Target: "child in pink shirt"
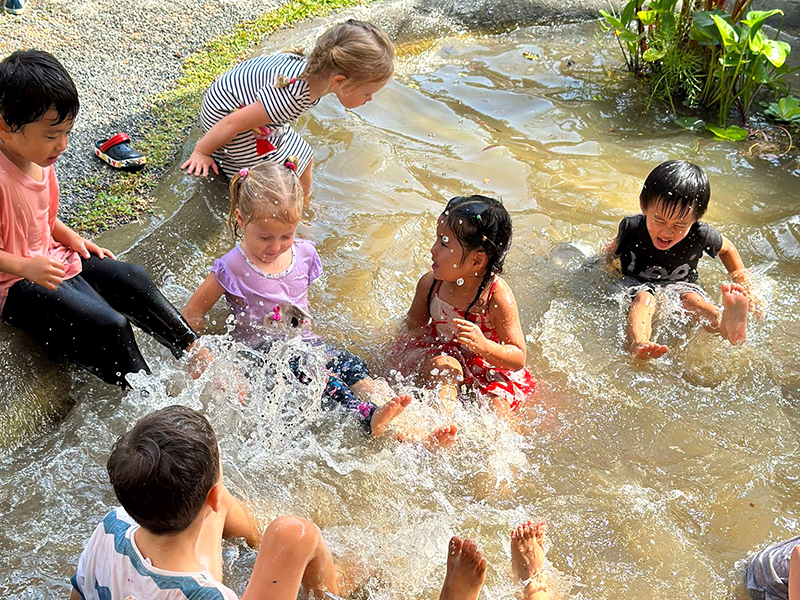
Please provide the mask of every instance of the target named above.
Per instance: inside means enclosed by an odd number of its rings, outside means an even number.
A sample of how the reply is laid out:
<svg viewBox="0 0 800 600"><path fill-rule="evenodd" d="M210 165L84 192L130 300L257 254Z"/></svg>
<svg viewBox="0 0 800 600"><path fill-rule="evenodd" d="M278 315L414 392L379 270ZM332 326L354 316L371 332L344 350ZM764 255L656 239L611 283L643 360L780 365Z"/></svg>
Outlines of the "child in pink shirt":
<svg viewBox="0 0 800 600"><path fill-rule="evenodd" d="M36 342L55 355L66 357L108 382L127 387L126 374L149 369L136 344L129 320L154 336L178 357L198 337L155 286L142 267L115 260L113 254L77 234L58 219L58 183L52 166L65 148L79 105L76 87L62 65L49 54L38 51L18 51L0 62L0 315L3 321L29 333Z"/></svg>

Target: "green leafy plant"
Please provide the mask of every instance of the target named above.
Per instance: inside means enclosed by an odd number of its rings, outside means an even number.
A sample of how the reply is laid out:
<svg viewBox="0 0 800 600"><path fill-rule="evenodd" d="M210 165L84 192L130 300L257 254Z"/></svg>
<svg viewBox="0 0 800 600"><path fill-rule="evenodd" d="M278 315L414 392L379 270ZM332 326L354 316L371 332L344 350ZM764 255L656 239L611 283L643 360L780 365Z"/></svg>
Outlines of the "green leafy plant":
<svg viewBox="0 0 800 600"><path fill-rule="evenodd" d="M701 99L703 104L710 107L717 106L719 126L725 126L731 108L735 106L740 114L743 124L747 124L749 111L758 92L765 86L780 91L786 90L785 77L789 71L785 64L791 49L788 43L779 40L766 38L761 30L767 18L784 12L777 9L769 11L750 11L738 24L731 16L720 10L694 13L690 37L701 45L709 47L711 53L709 67Z"/></svg>
<svg viewBox="0 0 800 600"><path fill-rule="evenodd" d="M765 111L765 114L778 121L786 122L790 124L800 126L800 100L790 95L780 99L777 103L771 102Z"/></svg>
<svg viewBox="0 0 800 600"><path fill-rule="evenodd" d="M684 0L677 11L677 0L629 0L618 12L601 10L601 27L616 38L628 69L647 80L650 90L650 99L667 100L675 113L674 96L679 95L688 107L702 106L716 111L719 128L725 128L732 108L736 107L745 127L755 98L764 89L786 92L786 74L791 72L785 64L791 47L783 41L766 37L761 30L766 20L783 12L777 9L766 11L747 11L753 0L734 0L729 13L724 10L725 0Z"/></svg>

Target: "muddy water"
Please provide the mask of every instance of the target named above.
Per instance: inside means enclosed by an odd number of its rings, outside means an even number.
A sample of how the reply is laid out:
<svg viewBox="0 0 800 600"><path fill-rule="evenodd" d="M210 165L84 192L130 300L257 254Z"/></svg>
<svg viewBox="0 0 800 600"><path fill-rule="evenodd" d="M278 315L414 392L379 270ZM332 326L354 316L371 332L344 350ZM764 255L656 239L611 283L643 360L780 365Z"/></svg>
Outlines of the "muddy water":
<svg viewBox="0 0 800 600"><path fill-rule="evenodd" d="M741 560L757 546L798 533L800 495L797 463L800 390L796 349L800 333L797 304L800 246L796 158L762 159L740 152L748 148L684 132L647 113L615 71L613 49L597 51L594 25L527 29L497 37L454 37L412 47L398 62L398 76L372 103L352 113L327 100L298 125L315 148L315 214L306 235L317 243L327 271L310 296L320 334L361 353L401 391L383 359L419 276L428 268L435 219L450 196L472 192L501 196L512 214L516 232L505 275L516 295L528 344L528 364L541 381L538 394L511 428L477 407L466 407L455 416L463 431L456 447L434 455L414 444L367 440L345 416L320 412L313 391L281 378L255 376L247 405L238 405L231 367L248 367L226 336L223 307L213 313L220 335L208 339L221 358L195 383L155 343L143 341L156 375L135 378L136 390L125 395L77 374L73 392L82 400L60 428L1 460L0 586L10 597L62 597L83 543L114 500L103 469L110 445L132 420L154 408L179 401L205 410L219 432L228 482L266 519L292 511L319 522L337 557L361 565L362 598L438 598L447 541L453 532L479 539L491 564L485 598L511 598L516 592L508 566L507 532L517 522L541 515L550 524L548 569L554 591L566 598L741 598ZM619 219L636 211L640 184L654 164L670 158L690 158L708 169L713 191L707 218L738 246L769 306L765 321L751 323L747 345L736 349L689 325L677 309L664 306L657 336L671 352L661 361L635 365L623 351L624 304L610 272L585 257L614 236ZM220 222L220 236L175 267L165 292L181 305L231 243L221 229L225 198L211 195L204 209ZM225 546L228 584L241 591L255 556L238 544ZM415 402L399 426L427 428L444 421L426 402ZM705 259L700 269L703 284L716 299L726 274L720 264ZM278 371L286 366L282 346L269 357Z"/></svg>

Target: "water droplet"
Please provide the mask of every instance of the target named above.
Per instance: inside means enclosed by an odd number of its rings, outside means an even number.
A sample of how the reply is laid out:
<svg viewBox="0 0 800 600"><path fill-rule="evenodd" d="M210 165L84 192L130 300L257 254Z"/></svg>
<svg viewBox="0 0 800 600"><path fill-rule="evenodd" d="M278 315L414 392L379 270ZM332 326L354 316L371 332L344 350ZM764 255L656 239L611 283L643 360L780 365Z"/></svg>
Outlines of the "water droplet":
<svg viewBox="0 0 800 600"><path fill-rule="evenodd" d="M250 272L248 271L245 272L245 277L249 277L250 276Z"/></svg>
<svg viewBox="0 0 800 600"><path fill-rule="evenodd" d="M264 302L263 301L259 301L259 306L264 306Z"/></svg>
<svg viewBox="0 0 800 600"><path fill-rule="evenodd" d="M463 224L463 220L459 219L459 223L458 221L459 224Z"/></svg>
<svg viewBox="0 0 800 600"><path fill-rule="evenodd" d="M448 243L449 241L449 236L442 236L442 240L444 243Z"/></svg>
<svg viewBox="0 0 800 600"><path fill-rule="evenodd" d="M454 263L453 266L453 268L457 268L457 264Z"/></svg>
<svg viewBox="0 0 800 600"><path fill-rule="evenodd" d="M456 282L456 283L458 286L462 286L464 284L464 280L463 278L459 278Z"/></svg>

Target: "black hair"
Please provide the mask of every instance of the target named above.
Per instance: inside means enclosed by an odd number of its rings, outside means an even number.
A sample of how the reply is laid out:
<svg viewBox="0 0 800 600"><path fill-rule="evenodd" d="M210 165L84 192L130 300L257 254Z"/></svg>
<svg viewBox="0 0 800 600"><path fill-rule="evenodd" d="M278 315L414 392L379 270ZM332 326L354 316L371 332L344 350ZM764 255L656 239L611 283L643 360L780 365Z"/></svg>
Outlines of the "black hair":
<svg viewBox="0 0 800 600"><path fill-rule="evenodd" d="M0 115L13 133L25 126L40 119L50 110L55 110L58 116L54 126L70 119L74 120L79 110L79 101L75 84L60 62L47 52L35 50L27 50L13 52L0 63Z"/></svg>
<svg viewBox="0 0 800 600"><path fill-rule="evenodd" d="M662 205L665 211L683 217L691 214L697 221L706 213L710 196L710 186L706 175L702 168L692 163L682 160L670 160L662 163L650 172L643 186L640 196L640 203L643 210L647 210L651 205L656 203Z"/></svg>
<svg viewBox="0 0 800 600"><path fill-rule="evenodd" d="M155 534L177 534L189 527L201 510L210 489L217 483L219 476L219 453L216 436L210 424L203 415L185 406L173 405L146 415L117 440L106 465L116 495L125 510L143 528Z"/></svg>
<svg viewBox="0 0 800 600"><path fill-rule="evenodd" d="M450 200L440 218L453 233L463 250L463 257L476 250L482 250L487 256L486 271L475 296L465 310L466 319L470 320L469 311L478 301L486 286L496 274L502 273L505 258L510 247L512 238L512 221L508 212L499 200L479 195L454 197ZM428 306L430 303L431 287L428 299Z"/></svg>

